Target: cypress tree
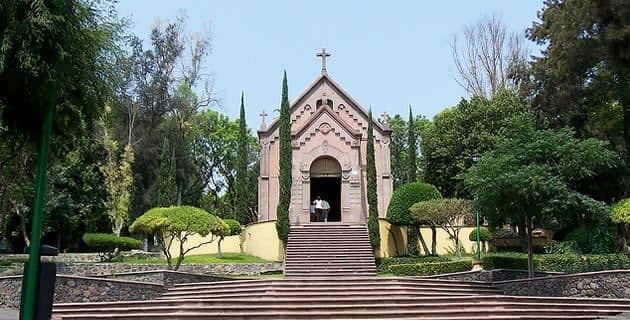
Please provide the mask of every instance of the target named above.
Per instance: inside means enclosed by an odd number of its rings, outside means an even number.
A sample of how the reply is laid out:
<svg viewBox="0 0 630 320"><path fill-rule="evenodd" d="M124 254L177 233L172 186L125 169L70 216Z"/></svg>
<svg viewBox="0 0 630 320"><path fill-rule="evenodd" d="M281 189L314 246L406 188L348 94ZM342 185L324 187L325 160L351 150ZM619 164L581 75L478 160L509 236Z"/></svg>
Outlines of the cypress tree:
<svg viewBox="0 0 630 320"><path fill-rule="evenodd" d="M241 98L239 126L239 134L237 144L237 157L235 182L236 204L236 219L242 224L248 224L249 220L247 195L248 191L247 185L248 175L248 135L245 114L244 97L244 93L242 93Z"/></svg>
<svg viewBox="0 0 630 320"><path fill-rule="evenodd" d="M277 208L277 218L276 227L279 238L286 245L289 233L289 210L291 197L292 173L292 157L290 112L289 107L287 78L285 70L282 86L282 94L279 124L279 200Z"/></svg>
<svg viewBox="0 0 630 320"><path fill-rule="evenodd" d="M415 127L415 123L410 104L409 109L408 132L408 158L407 156L408 164L408 176L407 183L412 183L417 181L417 170L416 166L417 148L416 136Z"/></svg>
<svg viewBox="0 0 630 320"><path fill-rule="evenodd" d="M160 165L158 175L158 179L153 202L154 207L167 207L175 204L177 195L176 182L176 173L175 160L167 137L164 137L160 160Z"/></svg>
<svg viewBox="0 0 630 320"><path fill-rule="evenodd" d="M370 237L370 242L374 250L380 247L380 236L378 216L378 203L375 159L372 112L370 108L369 115L369 120L367 136L367 197L369 210L368 215L368 229Z"/></svg>

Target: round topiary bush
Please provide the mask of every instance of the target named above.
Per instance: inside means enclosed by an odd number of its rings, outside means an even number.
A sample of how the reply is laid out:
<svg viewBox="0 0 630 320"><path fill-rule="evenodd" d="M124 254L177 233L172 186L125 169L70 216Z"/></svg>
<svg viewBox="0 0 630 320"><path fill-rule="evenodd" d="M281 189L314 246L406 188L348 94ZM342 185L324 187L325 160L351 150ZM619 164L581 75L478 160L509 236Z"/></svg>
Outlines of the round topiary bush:
<svg viewBox="0 0 630 320"><path fill-rule="evenodd" d="M224 221L227 225L229 229L228 236L237 235L241 233L242 227L238 220L231 219L223 219L223 223Z"/></svg>
<svg viewBox="0 0 630 320"><path fill-rule="evenodd" d="M394 191L387 210L387 217L392 223L404 225L410 225L414 223L409 208L416 203L423 201L438 199L442 199L442 196L437 188L431 184L416 182L403 185Z"/></svg>
<svg viewBox="0 0 630 320"><path fill-rule="evenodd" d="M480 227L480 241L484 242L493 240L493 236L491 232L485 227ZM469 240L472 241L476 241L477 239L477 229L475 228L470 232L469 236Z"/></svg>

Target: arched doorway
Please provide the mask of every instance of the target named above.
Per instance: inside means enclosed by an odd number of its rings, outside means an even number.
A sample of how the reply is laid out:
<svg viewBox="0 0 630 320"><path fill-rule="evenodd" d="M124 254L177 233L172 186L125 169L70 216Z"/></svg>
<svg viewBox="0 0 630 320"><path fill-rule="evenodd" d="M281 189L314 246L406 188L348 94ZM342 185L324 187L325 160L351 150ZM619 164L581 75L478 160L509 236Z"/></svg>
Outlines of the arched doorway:
<svg viewBox="0 0 630 320"><path fill-rule="evenodd" d="M310 170L310 204L318 197L328 202L330 206L328 217L328 222L341 222L341 166L337 160L329 156L325 156L316 159L311 165ZM324 222L311 215L310 222Z"/></svg>

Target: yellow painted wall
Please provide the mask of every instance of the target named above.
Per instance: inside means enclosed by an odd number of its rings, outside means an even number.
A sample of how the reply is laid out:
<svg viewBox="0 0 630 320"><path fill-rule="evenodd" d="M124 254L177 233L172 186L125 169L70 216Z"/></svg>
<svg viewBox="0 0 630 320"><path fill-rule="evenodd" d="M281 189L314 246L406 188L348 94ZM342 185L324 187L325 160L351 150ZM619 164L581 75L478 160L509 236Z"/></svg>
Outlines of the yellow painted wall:
<svg viewBox="0 0 630 320"><path fill-rule="evenodd" d="M242 243L244 253L272 261L281 261L283 256L283 249L282 244L277 235L275 225L275 221L267 221L265 222L255 223L247 225L240 236L231 236L224 239L221 246L223 252L238 253L242 251L240 247ZM211 243L192 250L186 255L212 254L216 254L218 239ZM202 237L197 235L190 238L185 245L185 249L195 246L202 242L209 241L212 237ZM175 256L179 254L179 243L174 243L171 248L170 253Z"/></svg>
<svg viewBox="0 0 630 320"><path fill-rule="evenodd" d="M380 249L375 253L379 257L390 257L406 255L407 245L407 227L391 224L387 219L379 219L381 242ZM444 230L437 228L437 253L440 255L447 254L449 248L454 248L454 243ZM461 242L466 252L471 253L476 244L475 242L468 239L468 235L475 227L462 227L459 236ZM431 240L432 238L431 229L424 226L421 230L422 235L429 249L431 249ZM421 248L420 244L417 245Z"/></svg>
<svg viewBox="0 0 630 320"><path fill-rule="evenodd" d="M277 235L276 226L276 220L263 222L254 223L247 226L244 232L241 236L244 238L244 249L245 253L265 259L273 261L282 261L284 254L283 255L284 250L283 245Z"/></svg>
<svg viewBox="0 0 630 320"><path fill-rule="evenodd" d="M277 235L275 221L262 222L249 224L239 236L226 237L222 243L222 252L241 253L241 244L245 253L272 261L281 261L283 257L283 246ZM392 224L385 219L380 218L379 222L381 241L380 249L375 252L377 257L390 257L406 255L407 247L407 227ZM437 228L437 250L440 255L448 253L448 248L454 248L454 244L445 231ZM468 241L468 235L475 227L463 227L460 232L460 239L467 253L471 253L475 245L475 241ZM216 254L218 239L211 243L191 251L187 255L210 254ZM189 248L198 244L202 241L209 241L209 237L192 236L188 241L185 248ZM431 228L421 228L422 234L429 248L431 248ZM175 242L171 249L171 254L175 255L179 254L179 245Z"/></svg>

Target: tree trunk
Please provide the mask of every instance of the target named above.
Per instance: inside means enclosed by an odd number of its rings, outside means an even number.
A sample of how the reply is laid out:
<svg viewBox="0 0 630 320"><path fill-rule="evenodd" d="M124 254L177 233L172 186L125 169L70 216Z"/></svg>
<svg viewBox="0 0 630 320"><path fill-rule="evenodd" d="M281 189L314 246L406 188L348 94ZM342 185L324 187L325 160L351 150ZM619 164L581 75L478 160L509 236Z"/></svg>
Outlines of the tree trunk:
<svg viewBox="0 0 630 320"><path fill-rule="evenodd" d="M221 259L223 258L221 248L221 244L224 238L225 237L220 237L218 241L217 248L217 257Z"/></svg>
<svg viewBox="0 0 630 320"><path fill-rule="evenodd" d="M23 239L26 247L30 247L30 240L27 233L25 217L23 215L19 207L20 206L15 203L14 204L14 208L16 213L19 218L20 222L20 226Z"/></svg>
<svg viewBox="0 0 630 320"><path fill-rule="evenodd" d="M435 256L439 255L437 253L437 233L436 226L432 225L431 227L432 237L432 242L431 255Z"/></svg>
<svg viewBox="0 0 630 320"><path fill-rule="evenodd" d="M526 219L527 227L527 243L528 265L528 274L529 278L533 278L534 276L533 250L533 236L532 238L533 224L532 219L529 215Z"/></svg>
<svg viewBox="0 0 630 320"><path fill-rule="evenodd" d="M420 255L418 247L418 242L417 233L413 230L417 229L417 226L412 225L408 225L410 226L407 226L407 254L411 256L418 256Z"/></svg>
<svg viewBox="0 0 630 320"><path fill-rule="evenodd" d="M456 253L457 258L460 259L462 258L461 247L459 239L459 232L455 231L457 232L454 232L454 238Z"/></svg>
<svg viewBox="0 0 630 320"><path fill-rule="evenodd" d="M182 204L182 195L183 183L181 183L177 186L176 204L177 206L181 206Z"/></svg>

